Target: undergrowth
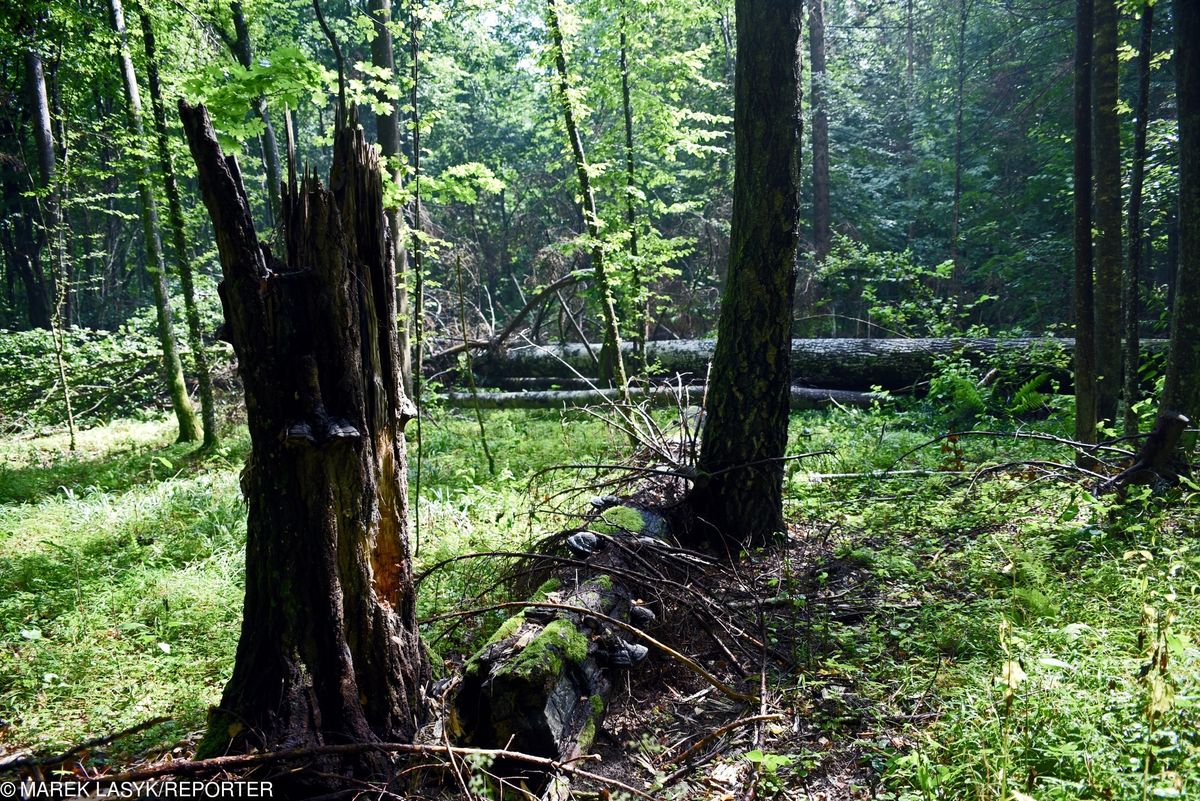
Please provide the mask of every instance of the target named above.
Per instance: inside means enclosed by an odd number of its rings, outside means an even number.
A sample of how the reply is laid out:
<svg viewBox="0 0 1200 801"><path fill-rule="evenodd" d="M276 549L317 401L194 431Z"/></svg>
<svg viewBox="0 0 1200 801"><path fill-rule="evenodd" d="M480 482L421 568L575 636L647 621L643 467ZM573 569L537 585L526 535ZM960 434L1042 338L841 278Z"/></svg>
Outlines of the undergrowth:
<svg viewBox="0 0 1200 801"><path fill-rule="evenodd" d="M798 798L842 753L854 761L845 796L913 801L1186 798L1200 795L1200 650L1195 646L1200 615L1200 554L1194 544L1198 498L1186 486L1160 498L1136 489L1122 502L1028 464L978 475L978 467L1014 461L1071 462L1071 454L1055 443L1005 436L939 438L958 424L1012 432L1013 424L988 418L984 407L965 422L916 406L906 411L875 409L803 413L792 417L790 453L826 452L788 463L785 502L797 536L823 544L818 563L781 557L776 592L794 596L768 619L781 641L795 644L796 671L776 678L772 692L819 736L800 741L783 726L758 749L727 758L759 760L763 793ZM227 437L223 452L202 458L172 442L168 420L116 423L82 433L80 453L66 457L63 436L0 441L0 748L48 751L161 715L170 720L110 748L115 757L172 744L200 728L230 669L240 620L244 511L236 479L248 445L244 430ZM489 412L485 417L497 475L491 475L471 416L440 412L423 425L417 573L473 551L519 551L559 524L546 467L613 460L628 446L596 420L550 412ZM446 563L422 579L418 609L423 618L507 599L494 559L472 558ZM502 618L498 613L424 627L439 657L456 661L492 633ZM1023 430L1062 434L1061 415L1022 424Z"/></svg>

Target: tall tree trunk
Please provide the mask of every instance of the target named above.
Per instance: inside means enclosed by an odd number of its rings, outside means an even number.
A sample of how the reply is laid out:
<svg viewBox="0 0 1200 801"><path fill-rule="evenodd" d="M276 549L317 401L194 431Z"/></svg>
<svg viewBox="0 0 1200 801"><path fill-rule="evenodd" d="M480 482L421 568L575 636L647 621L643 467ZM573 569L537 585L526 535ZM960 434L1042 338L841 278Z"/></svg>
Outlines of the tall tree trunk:
<svg viewBox="0 0 1200 801"><path fill-rule="evenodd" d="M1125 347L1124 356L1124 432L1128 437L1138 434L1138 419L1134 406L1138 400L1139 345L1140 283L1142 279L1143 237L1141 209L1144 178L1149 101L1149 85L1152 57L1153 3L1143 3L1140 27L1138 65L1138 91L1135 113L1135 138L1132 159L1128 216L1129 243L1123 290L1124 300Z"/></svg>
<svg viewBox="0 0 1200 801"><path fill-rule="evenodd" d="M1118 19L1116 0L1095 0L1093 69L1094 83L1093 123L1095 184L1095 226L1097 234L1095 250L1095 308L1096 322L1097 416L1100 421L1111 424L1116 421L1121 378L1121 330L1122 223L1120 134L1118 112Z"/></svg>
<svg viewBox="0 0 1200 801"><path fill-rule="evenodd" d="M52 317L54 288L47 279L39 254L39 242L51 238L61 226L54 225L59 207L55 184L55 161L49 104L41 58L37 51L31 48L24 53L26 90L31 111L31 119L41 179L41 188L45 195L45 202L32 204L33 208L42 207L47 213L32 215L33 219L42 221L45 238L37 235L37 223L25 221L29 231L18 233L18 251L24 264L20 272L26 290L28 315L31 327L50 329L53 325Z"/></svg>
<svg viewBox="0 0 1200 801"><path fill-rule="evenodd" d="M960 241L962 209L963 141L963 127L965 83L966 31L969 14L969 0L959 0L959 21L957 41L956 75L957 79L955 117L954 179L951 230L950 258L954 266L952 282L956 292L961 278L959 249Z"/></svg>
<svg viewBox="0 0 1200 801"><path fill-rule="evenodd" d="M591 254L597 289L600 295L604 335L600 358L600 379L604 383L622 388L627 387L627 378L620 346L620 335L611 280L608 274L601 239L600 222L581 134L575 116L563 34L559 23L558 0L547 0L547 25L551 37L558 80L557 89L566 130L574 157L580 192L582 209L586 230L593 243Z"/></svg>
<svg viewBox="0 0 1200 801"><path fill-rule="evenodd" d="M64 303L68 295L64 215L57 177L56 156L46 84L40 55L34 48L25 51L26 81L29 89L34 121L33 127L38 154L41 185L44 195L42 222L46 229L46 242L53 242L50 255L54 280L52 284L54 294L53 309L48 320L54 347L56 369L62 390L71 451L76 450L76 433L71 394L66 372L62 334L62 318Z"/></svg>
<svg viewBox="0 0 1200 801"><path fill-rule="evenodd" d="M202 448L210 449L216 446L219 440L209 360L205 347L195 292L192 268L188 253L184 219L169 140L165 109L159 77L154 34L152 22L144 7L139 5L139 13L147 62L146 67L155 128L157 149L171 227L174 259L184 296L189 345L193 355L199 388L203 434Z"/></svg>
<svg viewBox="0 0 1200 801"><path fill-rule="evenodd" d="M143 159L139 187L139 198L144 245L146 250L146 266L155 300L158 334L163 354L163 373L179 428L179 442L189 442L201 439L202 433L188 394L175 337L169 298L156 203L152 189L152 176L149 162ZM128 127L131 135L138 143L145 140L140 94L134 67L128 46L125 19L121 0L110 0L111 21L118 36L118 58L126 93Z"/></svg>
<svg viewBox="0 0 1200 801"><path fill-rule="evenodd" d="M826 69L825 44L824 0L810 0L809 35L811 86L813 173L813 250L814 260L817 265L823 264L831 249L832 243L830 202L828 121L826 91L827 74Z"/></svg>
<svg viewBox="0 0 1200 801"><path fill-rule="evenodd" d="M1200 6L1193 0L1175 0L1175 49L1179 135L1178 263L1175 298L1171 321L1171 345L1167 366L1163 404L1163 408L1189 416L1194 426L1200 418L1200 55L1195 44L1200 40Z"/></svg>
<svg viewBox="0 0 1200 801"><path fill-rule="evenodd" d="M397 279L397 307L400 320L398 335L403 381L406 392L412 393L412 359L410 341L411 322L407 289L408 256L406 243L409 234L402 207L398 204L386 210L394 250ZM383 98L388 105L388 112L376 116L377 136L384 162L384 169L398 189L402 188L400 116L397 100ZM369 12L376 30L372 43L372 62L375 67L388 70L392 81L398 80L395 67L395 55L393 39L389 26L393 18L391 0L369 0Z"/></svg>
<svg viewBox="0 0 1200 801"><path fill-rule="evenodd" d="M258 241L235 159L223 155L204 109L181 104L180 111L200 177L201 191L214 225L223 272L221 295L244 385L252 450L241 480L248 507L245 613L234 670L200 748L201 753L344 742L411 741L421 718L418 689L429 677L418 634L408 543L405 426L416 411L401 389L395 302L394 251L384 220L380 164L358 128L337 132L329 190L313 177L287 189L282 207L286 264ZM334 768L365 776L380 776L388 764L381 754L364 753Z"/></svg>
<svg viewBox="0 0 1200 801"><path fill-rule="evenodd" d="M637 314L634 343L638 361L641 365L645 365L645 343L649 336L651 319L650 304L650 289L640 261L638 233L635 202L639 191L636 178L632 106L628 63L627 14L623 5L620 18L619 64L622 83L622 100L624 121L626 174L626 223L629 235L629 249L632 265L633 294L637 305Z"/></svg>
<svg viewBox="0 0 1200 801"><path fill-rule="evenodd" d="M1075 440L1093 444L1096 440L1096 352L1092 230L1092 146L1091 137L1093 0L1076 0L1076 45L1074 69L1074 132L1073 143L1074 257L1075 371Z"/></svg>
<svg viewBox="0 0 1200 801"><path fill-rule="evenodd" d="M722 298L717 342L712 364L697 481L690 500L696 519L688 538L731 543L757 545L772 541L784 530L782 495L789 403L790 330L799 221L800 152L801 4L774 0L736 0L737 64L735 103L735 186L728 276Z"/></svg>
<svg viewBox="0 0 1200 801"><path fill-rule="evenodd" d="M268 208L271 226L277 225L280 219L280 189L282 181L282 170L277 137L272 123L266 98L260 94L253 102L253 109L264 125L260 141L266 177L268 197ZM230 5L235 31L232 50L239 63L247 70L253 66L253 47L243 6L241 0L231 0Z"/></svg>

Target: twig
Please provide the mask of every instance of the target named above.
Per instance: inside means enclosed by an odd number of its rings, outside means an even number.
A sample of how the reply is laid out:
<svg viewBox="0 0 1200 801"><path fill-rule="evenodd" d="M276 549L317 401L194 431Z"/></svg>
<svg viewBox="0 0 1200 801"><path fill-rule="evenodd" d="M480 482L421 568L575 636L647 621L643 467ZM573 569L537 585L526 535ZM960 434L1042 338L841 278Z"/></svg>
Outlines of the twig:
<svg viewBox="0 0 1200 801"><path fill-rule="evenodd" d="M60 764L83 751L100 745L104 745L171 720L169 717L159 716L142 722L113 733L96 737L76 745L61 754L47 757L22 757L10 760L0 760L0 770L15 770L27 767L41 767Z"/></svg>

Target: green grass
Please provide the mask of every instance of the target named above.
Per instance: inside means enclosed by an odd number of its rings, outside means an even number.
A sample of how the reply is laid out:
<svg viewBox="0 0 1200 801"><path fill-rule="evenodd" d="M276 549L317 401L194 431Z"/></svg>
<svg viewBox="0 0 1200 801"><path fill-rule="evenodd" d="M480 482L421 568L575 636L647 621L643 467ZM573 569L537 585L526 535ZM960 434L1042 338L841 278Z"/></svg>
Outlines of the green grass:
<svg viewBox="0 0 1200 801"><path fill-rule="evenodd" d="M790 452L832 451L789 463L785 487L788 515L813 541L826 543L816 563L778 558L780 589L796 593L799 616L780 610L770 619L781 641L795 644L798 672L776 678L785 705L826 739L825 745L781 734L762 751L790 755L778 770L783 786L800 788L798 773L819 769L825 749L851 747L879 782L878 797L898 801L954 800L1200 798L1200 546L1194 545L1198 503L1186 490L1172 495L1168 506L1137 493L1122 505L1025 468L975 479L946 474L884 478L869 472L884 469L960 470L1017 459L1070 459L1052 443L979 437L919 448L950 425L918 408L907 412L856 410L798 414L792 421ZM0 441L0 747L50 750L162 715L172 720L118 745L120 755L170 743L201 726L230 669L240 618L244 513L236 478L248 444L244 432L230 436L223 453L201 459L171 441L172 425L159 421L118 423L83 433L78 455L64 455L64 437ZM545 412L491 412L485 415L498 475L490 476L471 415L443 413L424 425L418 570L473 550L517 550L562 523L551 507L565 476L540 472L555 464L611 461L627 444L596 421ZM470 558L437 571L421 584L421 616L504 599L495 562ZM473 619L436 642L445 656L461 656L493 632L502 614ZM822 609L823 593L863 611L845 620ZM1062 424L1049 419L1033 427L1052 433ZM429 627L431 639L449 629Z"/></svg>
<svg viewBox="0 0 1200 801"><path fill-rule="evenodd" d="M161 419L147 422L120 422L80 433L78 453L67 454L65 435L0 441L0 747L50 750L164 715L173 719L121 747L169 742L202 727L206 708L216 701L232 665L241 613L245 513L237 477L249 443L243 428L228 438L221 453L200 459L192 446L173 444L174 425ZM498 412L489 415L489 433L498 451L498 476L493 479L475 442L474 419L449 413L424 426L419 570L449 556L475 550L518 549L544 530L530 518L530 474L551 463L603 458L613 443L599 423L584 421L565 426L557 413L517 414ZM422 588L422 615L457 607L464 595L484 588L495 567L472 559L437 572ZM460 630L442 648L462 647L485 632L486 620Z"/></svg>

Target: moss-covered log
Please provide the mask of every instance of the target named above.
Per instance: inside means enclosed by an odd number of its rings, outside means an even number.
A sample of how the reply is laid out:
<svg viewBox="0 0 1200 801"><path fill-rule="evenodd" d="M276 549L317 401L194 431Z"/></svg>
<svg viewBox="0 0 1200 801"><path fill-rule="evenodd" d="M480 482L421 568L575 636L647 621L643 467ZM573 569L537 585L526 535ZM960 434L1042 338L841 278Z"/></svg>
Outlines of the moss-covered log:
<svg viewBox="0 0 1200 801"><path fill-rule="evenodd" d="M622 581L614 577L631 551L661 544L656 537L666 529L666 522L655 514L623 505L596 512L588 530L579 532L567 541L578 558L591 564L591 570L573 571L564 579L552 578L533 593L525 610L509 618L465 665L462 683L456 695L449 724L452 735L461 743L482 747L500 747L557 760L569 760L587 752L606 711L614 673L637 662L648 653L628 632L613 625L606 618L637 626L655 618ZM516 764L492 766L497 775L523 775L531 787L541 787L550 777L540 773L522 773L528 766ZM622 547L610 546L618 538Z"/></svg>

